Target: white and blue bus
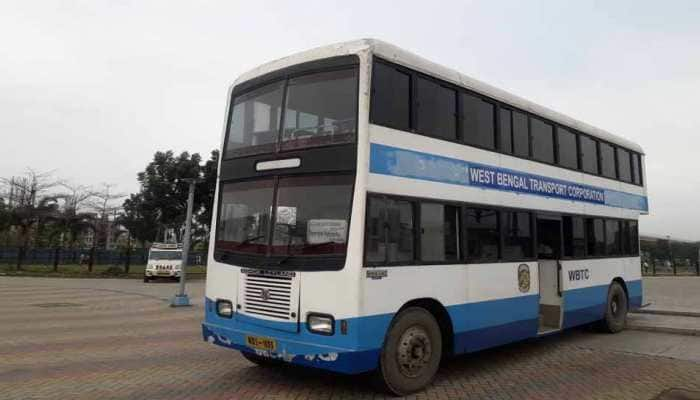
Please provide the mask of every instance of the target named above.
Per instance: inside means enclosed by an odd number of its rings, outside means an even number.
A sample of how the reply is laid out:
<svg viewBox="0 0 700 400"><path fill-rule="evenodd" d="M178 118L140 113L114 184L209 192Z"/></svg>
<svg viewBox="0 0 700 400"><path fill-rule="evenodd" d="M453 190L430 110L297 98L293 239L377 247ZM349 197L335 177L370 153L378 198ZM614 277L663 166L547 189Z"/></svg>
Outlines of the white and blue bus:
<svg viewBox="0 0 700 400"><path fill-rule="evenodd" d="M209 342L241 351L247 359L260 364L289 363L347 373L375 372L379 382L395 394L411 393L431 382L441 359L595 322L610 333L623 330L628 310L642 305L642 290L637 217L648 212L642 150L639 145L502 91L378 40L361 40L319 48L268 63L241 76L231 88L223 140L209 258L203 336Z"/></svg>

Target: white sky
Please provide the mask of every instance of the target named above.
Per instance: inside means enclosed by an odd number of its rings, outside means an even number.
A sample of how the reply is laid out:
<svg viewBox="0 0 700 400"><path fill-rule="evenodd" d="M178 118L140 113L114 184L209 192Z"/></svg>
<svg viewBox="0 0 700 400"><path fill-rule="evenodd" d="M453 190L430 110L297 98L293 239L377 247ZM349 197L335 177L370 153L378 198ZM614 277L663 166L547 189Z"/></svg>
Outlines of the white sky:
<svg viewBox="0 0 700 400"><path fill-rule="evenodd" d="M115 183L123 193L137 190L136 173L144 168L156 150L200 152L204 158L219 144L228 85L241 73L264 62L324 44L366 37L380 38L476 78L640 143L646 151L651 215L642 219L642 232L700 240L700 154L700 1L559 2L485 1L481 2L279 1L18 1L4 1L0 7L0 176L18 175L28 166L40 171L55 169L57 175L81 184Z"/></svg>

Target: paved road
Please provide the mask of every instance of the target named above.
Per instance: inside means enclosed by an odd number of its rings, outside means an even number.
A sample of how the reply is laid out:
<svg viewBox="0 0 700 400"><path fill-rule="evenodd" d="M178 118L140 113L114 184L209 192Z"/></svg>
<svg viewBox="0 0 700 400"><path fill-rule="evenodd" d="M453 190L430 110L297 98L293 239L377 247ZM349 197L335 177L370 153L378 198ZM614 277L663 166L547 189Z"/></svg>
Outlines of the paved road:
<svg viewBox="0 0 700 400"><path fill-rule="evenodd" d="M689 277L650 277L644 278L643 286L644 292L644 303L650 303L650 309L659 309L675 311L681 311L700 312L700 277L691 276Z"/></svg>
<svg viewBox="0 0 700 400"><path fill-rule="evenodd" d="M175 291L175 284L146 284L133 280L79 280L0 277L0 399L241 399L382 398L370 388L367 377L349 377L289 369L266 369L254 366L234 352L206 344L200 338L202 282L191 285L195 306L185 309L170 309L164 300ZM442 368L434 384L413 398L460 399L651 399L670 387L700 391L700 338L627 331L619 335L603 335L582 329L543 339L524 342L458 358Z"/></svg>

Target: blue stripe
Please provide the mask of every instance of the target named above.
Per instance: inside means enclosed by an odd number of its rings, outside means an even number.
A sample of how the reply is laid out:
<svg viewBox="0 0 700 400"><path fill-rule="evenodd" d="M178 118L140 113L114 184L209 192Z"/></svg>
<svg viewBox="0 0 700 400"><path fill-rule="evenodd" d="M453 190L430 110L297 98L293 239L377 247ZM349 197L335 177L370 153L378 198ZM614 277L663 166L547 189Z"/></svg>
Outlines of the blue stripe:
<svg viewBox="0 0 700 400"><path fill-rule="evenodd" d="M371 142L370 155L370 172L372 173L444 183L526 194L629 209L648 211L648 202L645 196L581 184L569 181L471 162L378 144Z"/></svg>
<svg viewBox="0 0 700 400"><path fill-rule="evenodd" d="M600 320L604 318L607 305L607 299L609 284L569 290L563 293L564 314L563 327L564 329ZM642 296L642 284L641 280L633 280L624 282L627 288L629 300L629 308L633 309L641 306Z"/></svg>
<svg viewBox="0 0 700 400"><path fill-rule="evenodd" d="M215 344L243 351L253 351L245 345L246 334L274 338L277 342L277 352L268 354L273 357L286 358L292 363L346 373L360 373L376 368L381 347L394 314L390 313L345 319L348 325L348 335L340 334L340 320L336 320L336 333L332 336L324 336L309 332L305 324L266 321L246 315L236 315L233 319L222 318L216 315L214 302L207 297L205 307L206 312L203 327L203 339ZM454 350L456 354L475 351L537 336L539 307L539 295L528 295L519 297L448 306L447 310L453 324L454 338ZM564 317L563 326L567 328L601 319L604 315L608 284L587 288L564 291ZM629 281L627 285L630 296L630 304L641 300L641 281Z"/></svg>

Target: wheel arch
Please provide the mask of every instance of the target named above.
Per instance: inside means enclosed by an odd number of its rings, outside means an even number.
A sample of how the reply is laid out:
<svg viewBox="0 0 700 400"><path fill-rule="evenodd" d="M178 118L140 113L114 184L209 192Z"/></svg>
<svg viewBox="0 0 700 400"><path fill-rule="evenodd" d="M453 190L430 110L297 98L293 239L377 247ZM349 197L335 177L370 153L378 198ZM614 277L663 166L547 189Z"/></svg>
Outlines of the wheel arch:
<svg viewBox="0 0 700 400"><path fill-rule="evenodd" d="M445 306L437 300L433 298L419 298L408 301L398 310L397 315L406 308L413 307L419 307L425 309L432 314L438 323L441 331L443 345L442 346L442 350L443 356L448 357L452 356L454 353L454 329L452 320Z"/></svg>

